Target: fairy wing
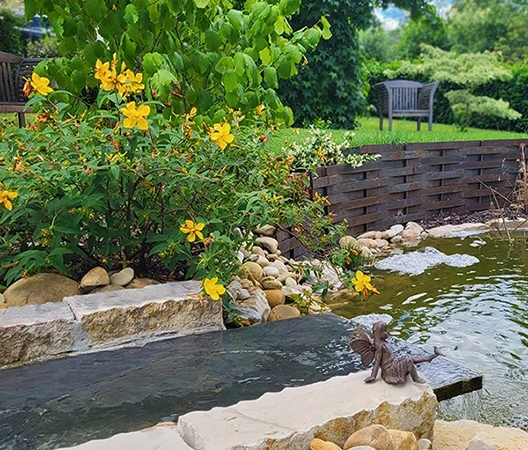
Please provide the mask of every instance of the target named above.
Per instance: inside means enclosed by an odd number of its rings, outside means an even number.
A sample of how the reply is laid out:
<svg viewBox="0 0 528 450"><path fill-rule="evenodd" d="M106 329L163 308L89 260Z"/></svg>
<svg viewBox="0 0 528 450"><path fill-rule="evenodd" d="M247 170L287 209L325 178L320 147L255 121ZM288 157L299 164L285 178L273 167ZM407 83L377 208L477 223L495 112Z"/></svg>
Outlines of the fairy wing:
<svg viewBox="0 0 528 450"><path fill-rule="evenodd" d="M351 348L361 356L362 365L366 366L370 365L374 359L375 354L375 350L374 345L370 338L366 333L361 331L356 339L351 340L350 344Z"/></svg>

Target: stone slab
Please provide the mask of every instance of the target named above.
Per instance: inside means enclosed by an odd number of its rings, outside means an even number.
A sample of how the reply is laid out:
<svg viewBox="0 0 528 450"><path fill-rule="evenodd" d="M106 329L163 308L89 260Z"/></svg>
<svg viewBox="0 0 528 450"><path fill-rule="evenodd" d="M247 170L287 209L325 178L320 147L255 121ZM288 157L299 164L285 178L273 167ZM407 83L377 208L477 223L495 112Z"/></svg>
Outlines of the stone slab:
<svg viewBox="0 0 528 450"><path fill-rule="evenodd" d="M0 309L0 366L7 366L17 364L23 364L42 359L52 358L59 354L71 352L73 348L74 332L75 326L73 314L68 305L61 303L44 303L46 304L30 305Z"/></svg>
<svg viewBox="0 0 528 450"><path fill-rule="evenodd" d="M195 410L207 410L217 406L228 406L243 400L253 400L268 392L276 392L288 387L301 386L363 370L358 355L351 352L348 342L351 334L357 327L356 323L331 313L317 315L231 330L214 332L152 342L140 347L130 347L74 356L0 371L0 448L15 448L19 450L34 450L42 447L55 448L79 444L92 439L104 439L119 433L134 431L154 425L163 420L176 420L179 416ZM420 368L437 393L452 381L451 373L458 373L455 382L464 382L462 367L443 358L438 358L429 365L423 364ZM428 372L430 365L444 363L443 372ZM397 351L424 352L415 345L412 350L403 347ZM463 393L455 389L450 396ZM465 376L477 376L472 371Z"/></svg>
<svg viewBox="0 0 528 450"><path fill-rule="evenodd" d="M153 427L135 432L119 434L108 439L91 441L74 447L63 448L59 450L194 450L183 441L178 432L175 425L171 424L163 424L158 426Z"/></svg>
<svg viewBox="0 0 528 450"><path fill-rule="evenodd" d="M301 387L287 388L277 393L267 393L257 400L241 402L228 408L214 408L209 411L192 412L179 418L178 429L185 442L195 450L264 450L272 448L276 450L307 450L314 437L333 442L341 446L352 433L372 424L380 424L390 428L414 432L417 438L432 438L437 405L437 401L430 386L426 384L408 383L396 386L386 384L380 381L367 385L363 381L369 374L364 371Z"/></svg>
<svg viewBox="0 0 528 450"><path fill-rule="evenodd" d="M141 337L149 337L167 334L180 335L225 329L223 323L221 302L205 297L201 302L199 296L201 285L200 281L187 281L148 286L140 290L125 290L68 297L63 300L71 308L76 319L81 322L81 328L89 337L88 347L112 346L131 341L135 341Z"/></svg>

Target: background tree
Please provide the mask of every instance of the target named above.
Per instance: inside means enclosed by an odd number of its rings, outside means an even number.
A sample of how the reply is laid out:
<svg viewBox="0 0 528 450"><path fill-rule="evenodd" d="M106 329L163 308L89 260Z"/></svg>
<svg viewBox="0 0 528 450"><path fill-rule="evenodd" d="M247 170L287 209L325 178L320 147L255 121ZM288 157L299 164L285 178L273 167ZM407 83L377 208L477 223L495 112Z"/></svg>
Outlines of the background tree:
<svg viewBox="0 0 528 450"><path fill-rule="evenodd" d="M358 34L359 30L368 28L372 23L372 13L375 6L388 7L389 1L363 0L304 0L299 14L292 18L292 26L297 29L317 23L322 14L326 16L332 27L332 38L320 43L315 52L310 54L305 65L299 70L299 74L281 85L279 92L280 98L295 111L296 123L298 125L320 119L329 121L332 127L350 129L356 127L356 118L365 111L368 86L365 72L362 67L363 60L359 44ZM427 0L398 0L392 2L396 6L411 11L411 17L418 17L427 7Z"/></svg>
<svg viewBox="0 0 528 450"><path fill-rule="evenodd" d="M382 63L387 63L396 59L396 43L398 42L399 30L385 30L380 26L374 26L364 30L360 30L358 34L359 45L364 59L375 60Z"/></svg>
<svg viewBox="0 0 528 450"><path fill-rule="evenodd" d="M475 94L475 90L480 86L485 85L494 80L507 80L512 78L511 71L499 65L498 55L490 52L482 53L469 53L457 54L429 46L424 46L421 61L413 64L407 61L403 62L401 68L396 71L386 74L394 76L400 74L422 74L433 80L451 83L459 87L445 93L457 122L463 131L470 125L471 120L474 115L485 115L511 119L518 119L522 115L510 108L508 102L501 100Z"/></svg>

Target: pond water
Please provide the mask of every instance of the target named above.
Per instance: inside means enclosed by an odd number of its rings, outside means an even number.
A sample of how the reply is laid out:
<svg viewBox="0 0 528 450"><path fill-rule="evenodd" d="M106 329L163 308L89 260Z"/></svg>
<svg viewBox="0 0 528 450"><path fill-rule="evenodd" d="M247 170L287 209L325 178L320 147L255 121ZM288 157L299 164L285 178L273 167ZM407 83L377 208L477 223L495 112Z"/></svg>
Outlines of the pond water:
<svg viewBox="0 0 528 450"><path fill-rule="evenodd" d="M508 425L528 429L528 242L525 235L516 234L512 245L505 237L493 233L464 238L427 239L420 246L431 246L448 255L457 253L477 256L479 262L464 268L440 265L413 276L372 269L373 281L382 294L365 299L332 305L333 312L349 318L366 313L387 313L395 319L389 328L390 334L430 347L436 344L448 358L484 374L484 390L441 402L440 411L444 419L464 418L478 420L496 425Z"/></svg>

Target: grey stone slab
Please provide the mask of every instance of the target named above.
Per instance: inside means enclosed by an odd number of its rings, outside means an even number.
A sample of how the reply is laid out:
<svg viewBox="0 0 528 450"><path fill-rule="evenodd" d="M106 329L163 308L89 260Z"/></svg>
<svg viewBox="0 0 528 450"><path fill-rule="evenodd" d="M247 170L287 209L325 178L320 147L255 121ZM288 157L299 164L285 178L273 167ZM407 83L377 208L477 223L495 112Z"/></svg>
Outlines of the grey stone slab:
<svg viewBox="0 0 528 450"><path fill-rule="evenodd" d="M18 307L10 307L6 309L0 309L0 366L20 365L39 360L52 358L72 351L75 326L73 314L67 305L60 303L47 303L38 305L29 305Z"/></svg>
<svg viewBox="0 0 528 450"><path fill-rule="evenodd" d="M192 448L203 450L264 450L272 448L276 450L307 450L315 437L330 441L342 446L351 434L369 425L380 424L390 428L413 432L419 438L432 438L437 406L437 401L429 385L412 383L395 386L380 382L364 385L367 372L359 372L300 387L287 388L278 393L267 393L255 400L242 402L226 408L214 408L209 411L188 413L178 419L178 428L185 442Z"/></svg>
<svg viewBox="0 0 528 450"><path fill-rule="evenodd" d="M224 330L221 302L205 297L201 302L199 296L202 284L197 281L187 281L148 286L142 289L134 289L67 297L63 301L70 306L83 331L89 338L88 347L112 346L146 337L167 334L185 334L209 331Z"/></svg>
<svg viewBox="0 0 528 450"><path fill-rule="evenodd" d="M81 355L0 371L0 449L36 450L75 445L94 439L103 439L119 433L134 431L156 424L163 418L174 420L188 412L232 405L243 400L253 400L268 392L276 392L288 387L301 386L364 370L357 355L353 354L348 345L349 338L356 325L344 318L328 313L232 330L208 333L153 342L141 347L132 347ZM434 391L445 386L440 378L431 381ZM426 364L419 369L425 374ZM450 370L460 366L453 363Z"/></svg>

